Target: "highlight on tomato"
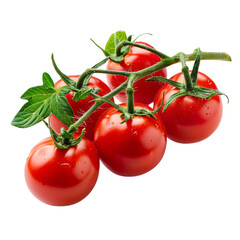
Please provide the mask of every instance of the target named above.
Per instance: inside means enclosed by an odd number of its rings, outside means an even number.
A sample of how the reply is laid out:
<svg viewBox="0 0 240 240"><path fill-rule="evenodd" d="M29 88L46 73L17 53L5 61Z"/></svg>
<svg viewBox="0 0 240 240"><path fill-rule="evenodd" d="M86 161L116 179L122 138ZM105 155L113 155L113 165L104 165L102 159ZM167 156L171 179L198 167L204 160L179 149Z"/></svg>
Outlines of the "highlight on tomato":
<svg viewBox="0 0 240 240"><path fill-rule="evenodd" d="M132 41L132 34L128 38L124 31L118 31L111 35L106 44L105 49L103 49L99 46L92 40L103 52L109 59L106 69L110 71L127 72L136 72L149 67L161 61L163 57L167 57L168 56L158 51L149 44L145 42L138 42L136 41L141 35L136 38ZM139 103L143 103L148 105L154 101L154 97L159 89L163 86L163 82L146 82L145 80L150 77L158 76L167 77L167 72L166 67L153 72L149 75L141 78L133 84L134 91L134 101ZM120 74L116 74L107 74L107 81L109 86L111 90L115 89L127 80L126 76ZM127 98L125 90L123 90L115 96L122 103L127 103Z"/></svg>
<svg viewBox="0 0 240 240"><path fill-rule="evenodd" d="M106 58L85 71L80 75L68 76L62 73L56 64L52 54L52 63L61 80L54 84L50 75L45 72L42 76L42 85L31 87L22 94L21 99L27 100L12 120L11 124L19 128L29 128L42 121L48 128L51 136L43 140L32 149L25 164L25 177L27 186L34 196L46 204L57 206L65 206L77 203L85 198L92 190L97 182L99 171L99 156L105 166L114 173L123 176L138 176L146 173L155 168L161 160L165 152L168 137L174 141L182 143L191 143L200 141L208 137L217 129L222 117L222 103L220 95L226 95L218 90L216 84L206 75L198 71L200 59L231 61L231 57L223 52L201 52L199 48L190 54L178 53L172 57L166 55L153 48L148 43L132 41L132 36L127 37L125 32L119 31L111 35L103 51ZM166 79L166 67L179 62L182 62L182 72L175 75L170 79ZM96 73L107 74L107 79L112 90L100 80L92 76ZM195 61L191 72L187 66L186 61ZM119 105L112 100L116 95L123 103ZM153 101L156 93L153 109L146 105ZM107 62L107 69L98 69ZM93 144L89 139L94 140Z"/></svg>
<svg viewBox="0 0 240 240"><path fill-rule="evenodd" d="M97 151L93 143L89 139L84 138L76 145L67 149L58 149L55 145L51 137L48 137L36 145L31 151L25 165L25 177L27 185L32 194L41 201L49 205L60 206L72 205L82 200L91 192L97 181L99 170L99 159Z"/></svg>
<svg viewBox="0 0 240 240"><path fill-rule="evenodd" d="M177 142L184 143L191 143L201 141L208 137L216 130L220 123L223 109L222 104L221 97L218 95L216 95L207 100L202 98L198 98L190 96L183 96L176 99L172 102L164 112L162 112L162 109L158 112L163 122L167 132L168 137L172 140ZM154 105L154 109L158 107L162 102L163 98L162 97L164 91L165 93L164 105L168 101L171 96L180 90L170 85L167 85L160 89L155 98ZM204 74L199 72L197 80L197 86L199 86L217 90L217 87L213 81L209 77ZM178 73L171 78L171 80L179 82L183 82L184 78L183 73Z"/></svg>
<svg viewBox="0 0 240 240"><path fill-rule="evenodd" d="M123 61L116 63L110 60L108 61L107 68L108 70L123 71L130 72L134 72L138 71L155 64L161 61L161 57L149 51L135 46L131 46L129 51L124 57ZM154 97L159 89L163 86L163 82L152 81L154 82L150 82L144 81L150 77L158 76L167 77L167 70L164 68L148 76L142 78L133 84L134 91L134 98L135 102L143 103L148 105L154 101ZM115 89L117 87L125 81L126 81L127 77L119 75L107 74L107 80L108 84L111 90ZM123 91L116 95L116 98L121 102L126 103L127 99L126 93L127 92ZM144 42L137 42L137 43L153 48L152 46Z"/></svg>
<svg viewBox="0 0 240 240"><path fill-rule="evenodd" d="M223 109L220 95L226 95L219 91L214 81L204 74L198 71L200 61L201 51L199 53L192 71L190 71L186 65L184 59L182 59L183 63L183 71L175 75L169 79L158 79L166 82L166 85L159 90L154 101L154 109L158 108L163 103L162 107L158 112L163 122L167 132L168 138L179 143L192 143L201 141L209 137L218 127L221 121ZM164 99L162 98L164 93Z"/></svg>
<svg viewBox="0 0 240 240"><path fill-rule="evenodd" d="M152 117L147 115L141 116L134 116L123 122L122 112L114 108L110 108L99 118L96 124L94 136L94 143L97 147L100 158L104 165L113 172L119 175L126 176L137 176L145 173L156 167L161 160L164 154L166 146L166 132L161 120L157 114L154 115L155 119ZM146 105L140 103L135 105L136 110L143 108L151 111L152 109ZM126 104L121 104L122 108L126 108Z"/></svg>

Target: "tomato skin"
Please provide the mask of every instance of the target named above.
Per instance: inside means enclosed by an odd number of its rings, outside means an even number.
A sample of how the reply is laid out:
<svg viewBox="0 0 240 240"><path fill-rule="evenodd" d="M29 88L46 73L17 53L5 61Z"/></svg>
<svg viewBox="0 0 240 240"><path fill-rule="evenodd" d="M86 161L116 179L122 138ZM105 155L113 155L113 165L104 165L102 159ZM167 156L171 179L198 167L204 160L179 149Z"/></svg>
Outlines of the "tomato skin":
<svg viewBox="0 0 240 240"><path fill-rule="evenodd" d="M127 176L135 176L143 174L154 168L161 160L164 154L166 146L166 132L160 118L156 115L157 119L154 119L149 116L137 116L121 124L123 119L120 112L114 108L111 108L104 113L98 120L96 125L94 137L94 142L97 148L101 160L105 166L118 175ZM151 108L143 104L135 104L135 108L146 108L151 110ZM126 107L126 103L120 106Z"/></svg>
<svg viewBox="0 0 240 240"><path fill-rule="evenodd" d="M84 123L79 126L77 130L74 134L77 138L81 133L82 129L85 128L85 132L84 136L90 140L93 140L93 137L95 124L100 115L106 110L112 106L107 103L104 103L85 120ZM74 92L72 91L65 95L69 103L73 110L74 114L75 121L79 119L94 103L94 101L90 101L94 99L90 96L89 96L85 99L80 100L78 103L73 100ZM88 86L92 88L95 87L100 89L101 91L97 93L100 97L110 92L109 88L104 82L97 78L93 77L91 77L90 82L89 80ZM50 118L50 124L54 131L55 131L59 134L60 134L60 130L63 126L67 130L69 128L59 120L56 116L52 114ZM61 87L66 85L63 81L61 79L55 83L55 88L57 89ZM72 76L68 76L72 79L76 81L79 77L79 75L76 75ZM110 101L114 101L113 97Z"/></svg>
<svg viewBox="0 0 240 240"><path fill-rule="evenodd" d="M31 151L25 165L25 179L28 187L32 194L41 201L47 204L57 206L64 206L73 204L78 202L85 198L92 190L97 180L99 171L99 159L96 148L92 142L83 138L80 143L66 150L58 149L54 144L51 138L48 137L36 145Z"/></svg>
<svg viewBox="0 0 240 240"><path fill-rule="evenodd" d="M164 124L169 138L174 141L181 143L192 143L204 140L212 134L217 128L221 120L222 114L222 103L221 99L219 95L215 95L208 100L203 99L189 96L185 96L177 98L166 110L163 114L162 111L162 107L158 112ZM168 84L167 84L162 88L160 89L155 98L154 105L154 109L161 105L163 93L165 90L164 105L171 95L178 91L178 89ZM197 86L213 89L217 89L216 85L208 76L204 74L199 72L197 79ZM178 73L170 79L179 82L184 82L184 77L182 73Z"/></svg>
<svg viewBox="0 0 240 240"><path fill-rule="evenodd" d="M120 63L116 63L109 60L107 65L107 69L110 70L134 72L138 71L155 64L162 60L159 56L147 50L139 48L140 47L131 46L128 54L124 56L124 60ZM143 103L148 105L153 102L155 96L157 92L163 85L163 83L155 81L147 82L146 79L150 77L156 76L160 76L167 77L167 69L163 69L158 71L139 80L133 84L134 88L134 98L135 102ZM107 74L107 81L109 86L111 90L115 89L117 87L125 81L126 81L127 77L118 75ZM123 91L116 95L116 97L121 103L126 103L127 99L125 91ZM137 42L145 46L153 47L146 43L142 42Z"/></svg>

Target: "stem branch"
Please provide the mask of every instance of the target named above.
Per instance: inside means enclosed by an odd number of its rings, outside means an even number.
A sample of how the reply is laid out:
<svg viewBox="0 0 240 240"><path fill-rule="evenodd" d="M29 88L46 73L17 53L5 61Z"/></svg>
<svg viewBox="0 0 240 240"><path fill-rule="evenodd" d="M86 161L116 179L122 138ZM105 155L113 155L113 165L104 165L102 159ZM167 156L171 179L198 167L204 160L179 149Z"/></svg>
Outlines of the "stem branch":
<svg viewBox="0 0 240 240"><path fill-rule="evenodd" d="M164 59L164 58L168 58L170 56L165 55L164 53L160 52L157 50L148 46L142 44L129 41L125 40L123 41L121 41L116 47L116 54L117 56L121 55L121 48L124 46L130 45L131 46L135 46L140 48L145 49L149 51L154 53Z"/></svg>
<svg viewBox="0 0 240 240"><path fill-rule="evenodd" d="M82 81L91 74L96 73L116 74L123 75L129 77L130 80L131 78L132 83L146 76L159 70L169 66L180 62L180 57L178 53L177 55L176 55L172 57L166 57L156 64L144 69L133 73L129 72L124 72L114 71L95 69L88 69L82 74L78 80L77 84L77 88L82 85L81 84L81 80ZM71 132L84 122L87 118L89 116L104 102L100 100L95 102L95 103L88 111L83 114L81 118L69 127L68 132ZM231 57L226 53L218 52L202 52L201 57L201 59L206 60L216 60L231 61ZM108 99L109 99L113 97L120 92L126 88L128 84L128 81L126 81L120 85L112 91L107 94L102 97ZM185 56L185 61L194 61L196 58L196 52L194 52L194 53L186 55ZM130 96L130 91L129 94Z"/></svg>
<svg viewBox="0 0 240 240"><path fill-rule="evenodd" d="M76 88L81 89L84 81L87 77L95 73L113 74L117 75L130 76L131 72L119 71L108 70L98 69L90 68L88 69L80 75L79 79L78 77Z"/></svg>
<svg viewBox="0 0 240 240"><path fill-rule="evenodd" d="M182 71L185 79L186 89L187 91L191 91L193 88L193 83L189 73L189 69L187 65L186 66L185 58L184 54L181 54L180 56L180 60L182 64L183 68L182 66Z"/></svg>

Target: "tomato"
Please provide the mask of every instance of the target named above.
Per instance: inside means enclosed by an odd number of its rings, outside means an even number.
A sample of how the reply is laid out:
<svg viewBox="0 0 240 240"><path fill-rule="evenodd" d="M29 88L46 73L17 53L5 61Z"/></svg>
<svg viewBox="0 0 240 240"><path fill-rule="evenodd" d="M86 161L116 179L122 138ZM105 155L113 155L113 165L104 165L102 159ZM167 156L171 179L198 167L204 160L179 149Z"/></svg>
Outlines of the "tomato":
<svg viewBox="0 0 240 240"><path fill-rule="evenodd" d="M217 128L221 120L222 114L222 103L221 99L219 95L214 95L208 100L201 98L194 97L190 96L186 96L180 97L174 100L170 106L162 113L162 108L158 112L164 124L169 138L174 141L182 143L191 143L200 141L206 138L212 134ZM167 84L160 89L155 98L154 105L154 109L161 105L162 101L163 93L165 90L164 105L170 96L180 90L168 84ZM209 77L202 73L198 72L197 81L197 86L213 89L217 89L217 87L213 81ZM179 82L184 82L184 77L182 73L178 73L170 79Z"/></svg>
<svg viewBox="0 0 240 240"><path fill-rule="evenodd" d="M107 103L104 103L93 113L88 117L84 123L79 126L77 130L74 134L77 138L81 133L82 129L85 128L85 137L91 140L93 140L93 136L95 124L100 115L107 109L112 106ZM89 96L85 99L80 100L78 103L73 100L74 92L72 91L65 95L69 103L73 110L74 114L75 121L79 119L79 118L95 103L90 101L94 99L90 96ZM102 81L97 78L93 77L91 77L90 82L89 80L88 86L92 88L95 87L101 90L97 95L102 96L110 92L110 90L108 86ZM60 134L60 130L63 126L67 130L69 128L59 120L55 115L51 115L50 120L50 124L54 131ZM63 81L61 79L55 83L55 88L57 89L61 87L66 85ZM79 75L74 75L76 76L68 76L72 79L76 81L79 77ZM111 101L114 101L112 97Z"/></svg>
<svg viewBox="0 0 240 240"><path fill-rule="evenodd" d="M98 120L95 128L94 141L103 164L113 172L119 175L126 176L135 176L143 174L154 168L161 160L164 154L166 146L166 132L160 118L156 114L156 120L149 116L135 116L124 123L120 123L124 120L121 116L121 112L114 108L111 108L104 113ZM145 108L152 110L151 108L144 104L135 104L135 108ZM126 107L125 103L120 106Z"/></svg>
<svg viewBox="0 0 240 240"><path fill-rule="evenodd" d="M108 61L107 68L108 70L125 71L130 72L134 72L138 71L155 64L162 60L159 56L149 51L135 46L131 46L128 54L124 56L124 60L120 63L116 63L110 60ZM143 103L148 105L153 102L155 96L158 90L162 87L163 83L155 81L147 82L145 80L150 77L157 76L161 76L166 77L167 73L166 69L163 69L141 79L133 84L134 88L134 98L135 102ZM127 78L125 76L108 74L107 79L108 84L112 90L114 89L124 82ZM116 95L116 97L120 102L126 103L127 99L125 91L123 91ZM151 47L149 44L142 42L137 43Z"/></svg>
<svg viewBox="0 0 240 240"><path fill-rule="evenodd" d="M25 177L27 185L33 195L43 202L52 205L59 206L70 205L78 202L87 196L93 188L97 180L99 171L99 159L96 148L92 142L83 138L80 143L66 150L58 149L54 144L51 138L49 137L39 143L31 150L25 166Z"/></svg>

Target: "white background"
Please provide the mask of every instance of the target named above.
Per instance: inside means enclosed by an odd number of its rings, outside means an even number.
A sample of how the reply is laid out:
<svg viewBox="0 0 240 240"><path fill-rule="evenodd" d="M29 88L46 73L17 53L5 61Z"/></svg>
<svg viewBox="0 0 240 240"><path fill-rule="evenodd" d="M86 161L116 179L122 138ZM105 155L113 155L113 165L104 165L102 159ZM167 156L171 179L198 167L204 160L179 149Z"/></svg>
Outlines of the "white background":
<svg viewBox="0 0 240 240"><path fill-rule="evenodd" d="M145 2L123 1L44 1L11 0L13 1L1 1L0 8L1 36L0 40L1 98L1 115L0 214L0 239L6 240L19 239L29 240L76 239L117 239L125 240L140 239L187 240L240 239L240 169L239 84L240 54L239 21L239 6L235 0L221 1L156 1L150 0ZM27 88L41 84L42 72L48 72L55 81L59 79L51 64L51 53L55 54L56 62L65 74L79 74L102 59L104 55L88 40L91 38L104 47L109 35L118 30L123 30L135 36L149 31L154 36L144 36L140 39L147 42L168 55L173 55L181 51L190 53L199 46L203 51L225 51L231 55L233 62L207 61L201 63L200 70L210 76L217 84L219 89L229 95L230 103L223 97L224 112L221 124L215 133L208 139L199 143L184 145L169 141L164 157L156 168L143 176L128 178L117 176L110 172L102 165L98 181L90 195L80 203L67 207L55 207L44 204L33 197L26 187L24 177L24 165L30 149L49 134L43 123L28 129L18 129L9 124L24 102L20 97ZM180 70L180 64L167 69L169 78ZM103 74L101 78L106 81Z"/></svg>

